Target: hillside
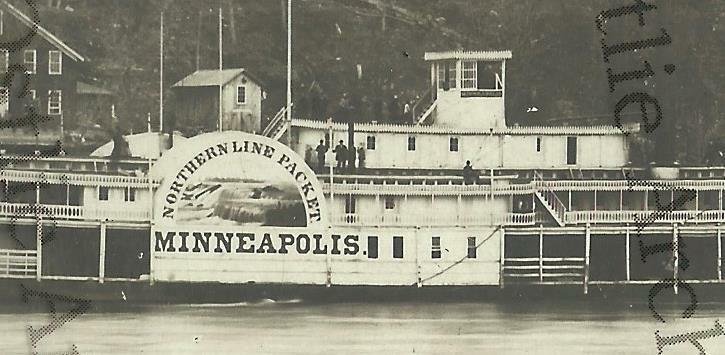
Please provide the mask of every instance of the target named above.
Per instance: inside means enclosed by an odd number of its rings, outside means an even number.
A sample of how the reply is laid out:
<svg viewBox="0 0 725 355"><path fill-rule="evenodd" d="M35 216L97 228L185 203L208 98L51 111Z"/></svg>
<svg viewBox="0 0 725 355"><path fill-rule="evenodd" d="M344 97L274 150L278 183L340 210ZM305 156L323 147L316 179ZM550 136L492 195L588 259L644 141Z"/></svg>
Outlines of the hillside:
<svg viewBox="0 0 725 355"><path fill-rule="evenodd" d="M425 92L429 75L422 58L424 51L454 49L512 49L515 58L507 64L507 119L509 124L612 124L615 103L629 91L647 91L659 99L663 114L662 128L655 137L662 152L670 148L674 157L691 164L702 162L710 142L722 145L725 129L721 104L725 95L724 30L725 2L714 0L687 2L670 0L657 2L658 9L646 14L648 29L665 28L672 38L671 46L643 50L606 64L602 59L601 36L594 23L599 12L630 1L591 1L582 4L564 0L535 1L467 0L298 0L294 2L294 93L302 93L315 82L327 98L329 114L342 93L385 99L398 93L405 101ZM145 130L147 111L155 117L158 109L158 60L159 14L163 9L166 19L165 88L196 69L217 67L217 9L221 5L224 16L224 67L247 67L269 85L265 111L274 113L284 102L285 83L284 0L160 0L156 1L120 0L64 0L72 10L41 7L41 21L92 60L94 74L118 95L118 111L128 130ZM606 70L610 65L617 71L640 69L645 59L658 69L656 77L631 83L631 89L609 93ZM165 94L169 122L175 119L177 129L195 125L184 120L183 113L173 111L173 94L168 88ZM625 119L636 119L640 108L634 104L625 110ZM668 62L677 65L673 75L662 74L661 67ZM620 40L635 40L637 33L622 30ZM356 79L356 65L362 67L362 80ZM636 22L636 15L617 23ZM527 107L538 107L537 113L526 113ZM643 39L652 32L639 32Z"/></svg>

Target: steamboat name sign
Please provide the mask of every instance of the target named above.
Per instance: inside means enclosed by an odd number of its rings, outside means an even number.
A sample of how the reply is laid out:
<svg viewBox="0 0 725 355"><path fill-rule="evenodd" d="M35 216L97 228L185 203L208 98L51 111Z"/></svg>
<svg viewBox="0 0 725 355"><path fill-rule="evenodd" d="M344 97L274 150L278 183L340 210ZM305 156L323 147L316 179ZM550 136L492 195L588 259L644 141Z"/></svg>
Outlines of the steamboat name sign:
<svg viewBox="0 0 725 355"><path fill-rule="evenodd" d="M301 227L322 224L325 215L323 211L324 197L321 186L309 166L295 153L287 147L266 137L239 132L208 133L188 140L181 147L172 149L154 166L156 175L164 179L156 194L155 215L156 224L170 224L262 226Z"/></svg>

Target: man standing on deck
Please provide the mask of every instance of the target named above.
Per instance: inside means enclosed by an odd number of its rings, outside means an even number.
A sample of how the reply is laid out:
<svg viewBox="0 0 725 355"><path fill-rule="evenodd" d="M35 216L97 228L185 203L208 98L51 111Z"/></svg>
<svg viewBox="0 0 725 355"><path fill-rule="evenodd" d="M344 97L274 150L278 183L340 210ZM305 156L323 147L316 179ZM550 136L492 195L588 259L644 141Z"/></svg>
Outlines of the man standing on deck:
<svg viewBox="0 0 725 355"><path fill-rule="evenodd" d="M315 150L317 154L317 167L318 172L322 172L324 168L325 160L325 155L328 150L328 147L324 144L324 140L320 140L320 142L318 146L317 146Z"/></svg>
<svg viewBox="0 0 725 355"><path fill-rule="evenodd" d="M348 159L347 147L344 145L343 140L340 140L338 145L335 147L334 151L337 163L337 168L345 168L346 166L346 162Z"/></svg>
<svg viewBox="0 0 725 355"><path fill-rule="evenodd" d="M468 185L473 184L474 178L474 173L470 160L466 160L466 164L463 168L462 174L465 186L466 185Z"/></svg>

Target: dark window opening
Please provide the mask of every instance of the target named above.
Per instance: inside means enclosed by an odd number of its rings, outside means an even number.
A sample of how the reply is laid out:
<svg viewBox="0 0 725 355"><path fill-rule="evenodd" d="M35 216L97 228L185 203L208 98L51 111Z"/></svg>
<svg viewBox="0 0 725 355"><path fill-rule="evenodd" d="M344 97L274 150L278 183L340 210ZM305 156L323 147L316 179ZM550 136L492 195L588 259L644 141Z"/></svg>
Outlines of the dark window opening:
<svg viewBox="0 0 725 355"><path fill-rule="evenodd" d="M356 199L354 195L346 195L345 198L345 213L349 214L353 214L356 213Z"/></svg>
<svg viewBox="0 0 725 355"><path fill-rule="evenodd" d="M536 140L536 150L537 152L541 152L541 141L542 141L541 137L537 137Z"/></svg>
<svg viewBox="0 0 725 355"><path fill-rule="evenodd" d="M376 148L376 140L375 136L367 136L367 147L365 147L369 150L375 150Z"/></svg>
<svg viewBox="0 0 725 355"><path fill-rule="evenodd" d="M435 236L437 237L432 237L431 242L432 242L431 257L431 258L436 259L442 258L441 257L441 244L440 237Z"/></svg>
<svg viewBox="0 0 725 355"><path fill-rule="evenodd" d="M499 62L483 61L478 61L476 75L477 73L477 89L498 90L502 90L501 75L501 65Z"/></svg>
<svg viewBox="0 0 725 355"><path fill-rule="evenodd" d="M376 236L368 236L368 241L367 254L368 258L373 259L377 259L378 257L378 237Z"/></svg>
<svg viewBox="0 0 725 355"><path fill-rule="evenodd" d="M395 200L393 196L386 196L384 199L384 206L386 210L391 210L395 208Z"/></svg>
<svg viewBox="0 0 725 355"><path fill-rule="evenodd" d="M416 149L416 140L414 136L409 136L407 145L408 151L415 151Z"/></svg>
<svg viewBox="0 0 725 355"><path fill-rule="evenodd" d="M135 201L136 190L133 188L126 188L124 191L124 200L127 202L131 202Z"/></svg>
<svg viewBox="0 0 725 355"><path fill-rule="evenodd" d="M403 252L403 237L401 236L394 236L393 239L393 258L399 258L397 259L403 258L404 253Z"/></svg>
<svg viewBox="0 0 725 355"><path fill-rule="evenodd" d="M577 164L577 137L567 137L567 164L569 165L573 165Z"/></svg>
<svg viewBox="0 0 725 355"><path fill-rule="evenodd" d="M98 199L103 201L107 201L109 198L109 188L104 186L100 186L98 192Z"/></svg>
<svg viewBox="0 0 725 355"><path fill-rule="evenodd" d="M458 152L459 148L459 142L457 137L451 137L449 141L449 150L452 152Z"/></svg>
<svg viewBox="0 0 725 355"><path fill-rule="evenodd" d="M477 256L477 252L476 237L468 237L468 247L467 258L476 258Z"/></svg>

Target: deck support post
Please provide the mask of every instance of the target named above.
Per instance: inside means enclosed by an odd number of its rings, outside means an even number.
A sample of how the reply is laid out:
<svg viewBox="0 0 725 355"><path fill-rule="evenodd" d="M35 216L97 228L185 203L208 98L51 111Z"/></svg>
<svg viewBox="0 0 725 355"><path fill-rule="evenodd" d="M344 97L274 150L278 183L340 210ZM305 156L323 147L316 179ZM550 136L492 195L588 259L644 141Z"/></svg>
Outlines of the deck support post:
<svg viewBox="0 0 725 355"><path fill-rule="evenodd" d="M585 254L584 263L585 261L584 270L584 279L583 286L584 294L588 294L589 273L590 263L590 250L591 242L590 244L591 234L591 227L590 223L587 223L585 229Z"/></svg>
<svg viewBox="0 0 725 355"><path fill-rule="evenodd" d="M718 281L722 281L722 235L720 227L720 225L718 222L717 227L717 269Z"/></svg>
<svg viewBox="0 0 725 355"><path fill-rule="evenodd" d="M626 281L630 281L631 279L631 266L630 245L630 231L629 224L627 224L625 231L626 231L625 236L625 240L626 246L625 244L626 262Z"/></svg>
<svg viewBox="0 0 725 355"><path fill-rule="evenodd" d="M415 244L414 242L415 248L415 255L416 277L416 286L420 288L422 285L421 271L421 267L419 259L419 244L421 240L419 237L420 226L416 226L415 229Z"/></svg>
<svg viewBox="0 0 725 355"><path fill-rule="evenodd" d="M325 261L326 271L326 287L331 287L331 279L332 275L331 264L331 258L330 253L326 253ZM332 226L329 226L328 229L329 232L328 235L333 235L331 234L332 230Z"/></svg>
<svg viewBox="0 0 725 355"><path fill-rule="evenodd" d="M679 242L678 233L678 227L677 223L673 223L673 236L672 234L673 241L673 247L672 251L673 255L673 286L676 296L679 292L678 287L677 281L678 283L678 273L679 265L678 255L679 249L678 240Z"/></svg>
<svg viewBox="0 0 725 355"><path fill-rule="evenodd" d="M106 221L100 221L100 230L99 263L99 283L104 283L105 273L105 265L106 243L106 238L107 226Z"/></svg>
<svg viewBox="0 0 725 355"><path fill-rule="evenodd" d="M501 227L500 230L500 252L499 275L499 284L500 288L504 289L504 274L505 252L505 231L503 227Z"/></svg>
<svg viewBox="0 0 725 355"><path fill-rule="evenodd" d="M36 218L36 281L41 281L42 277L42 237L43 233L42 228L42 216L38 214Z"/></svg>
<svg viewBox="0 0 725 355"><path fill-rule="evenodd" d="M543 283L543 225L540 224L539 239L539 281Z"/></svg>

